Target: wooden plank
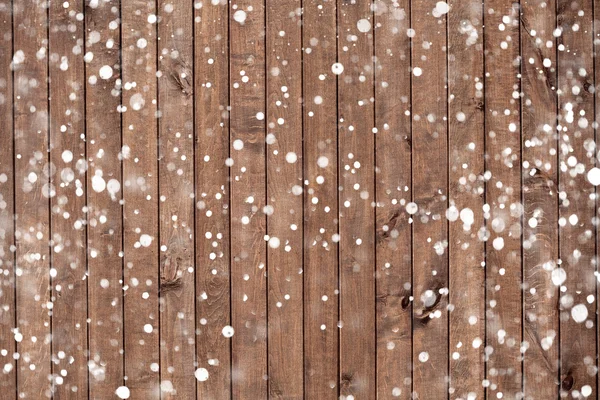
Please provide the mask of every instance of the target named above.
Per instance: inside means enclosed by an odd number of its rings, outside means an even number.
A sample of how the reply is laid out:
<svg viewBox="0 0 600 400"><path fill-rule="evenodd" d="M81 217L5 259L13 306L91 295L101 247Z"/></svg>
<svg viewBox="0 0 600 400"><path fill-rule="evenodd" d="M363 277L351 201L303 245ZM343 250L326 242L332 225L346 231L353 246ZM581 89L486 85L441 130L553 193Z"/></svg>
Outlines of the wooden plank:
<svg viewBox="0 0 600 400"><path fill-rule="evenodd" d="M233 336L232 341L232 394L234 398L263 398L267 396L267 311L266 244L264 240L266 232L266 220L264 209L266 204L265 125L266 102L265 87L265 8L262 0L242 0L230 6L230 139L231 143L230 150L232 166L230 170L231 184L231 299Z"/></svg>
<svg viewBox="0 0 600 400"><path fill-rule="evenodd" d="M52 341L54 388L54 398L68 398L74 393L87 394L87 303L85 207L86 176L85 159L85 94L83 82L85 78L83 60L80 55L83 50L82 43L84 34L82 17L83 3L76 2L67 4L51 3L49 9L49 49L50 57L49 70L50 86L49 90L50 112L50 181L52 193L51 200L51 257L52 297L54 304L52 315Z"/></svg>
<svg viewBox="0 0 600 400"><path fill-rule="evenodd" d="M446 52L446 15L437 9L435 0L412 3L411 16L411 25L414 30L412 57L413 147L412 169L413 201L418 208L413 222L413 365L413 391L421 398L446 398L448 393L447 377L448 373L448 318L447 314L448 266L448 223L444 217L447 209L448 182L447 125ZM414 214L414 204L410 208Z"/></svg>
<svg viewBox="0 0 600 400"><path fill-rule="evenodd" d="M121 116L118 110L121 103L120 88L120 69L116 68L120 63L120 25L116 23L120 17L120 2L98 2L85 8L86 39L85 43L86 77L86 135L88 170L87 190L88 210L88 305L89 327L89 397L94 398L110 398L123 383L123 302L122 213ZM106 190L94 191L92 186L96 171L102 171L102 177L107 185ZM105 64L113 68L113 75L108 79L99 78L99 71Z"/></svg>
<svg viewBox="0 0 600 400"><path fill-rule="evenodd" d="M215 5L206 3L196 11L195 24L195 46L194 73L196 150L195 168L196 174L196 284L197 311L197 356L198 368L205 368L210 378L197 384L197 399L231 399L231 350L230 339L223 336L222 331L223 327L231 325L230 312L230 263L229 170L226 164L229 154L229 28L228 2L221 1Z"/></svg>
<svg viewBox="0 0 600 400"><path fill-rule="evenodd" d="M87 397L88 389L87 274L86 195L87 185L85 161L85 74L82 54L84 50L83 0L67 3L49 2L49 51L50 151L51 172L50 181L53 194L51 198L51 273L52 297L54 304L52 315L52 371L54 382L54 398L59 399Z"/></svg>
<svg viewBox="0 0 600 400"><path fill-rule="evenodd" d="M0 381L0 389L7 400L16 399L17 393L16 370L14 356L16 348L13 332L16 320L15 287L15 267L14 246L15 242L14 219L14 179L13 114L13 81L11 64L14 52L12 44L13 36L12 11L12 2L5 1L0 4L0 113L3 117L0 121L0 363L3 369Z"/></svg>
<svg viewBox="0 0 600 400"><path fill-rule="evenodd" d="M376 189L377 209L376 244L377 352L377 398L392 398L411 399L412 361L412 316L410 304L412 277L411 230L410 215L406 210L406 205L412 201L411 160L411 103L410 38L406 33L410 27L410 1L387 1L376 2L375 17L375 44L376 66L375 72L376 164Z"/></svg>
<svg viewBox="0 0 600 400"><path fill-rule="evenodd" d="M469 397L484 398L484 388L482 383L485 378L484 347L480 345L485 339L485 246L480 234L484 223L482 212L484 203L484 155L485 151L483 65L483 8L480 0L464 1L453 0L448 3L451 11L448 15L448 76L449 210L446 216L451 222L449 226L449 272L450 288L449 301L451 305L449 320L450 386L451 398L464 399ZM460 214L472 213L475 218L467 223L460 220Z"/></svg>
<svg viewBox="0 0 600 400"><path fill-rule="evenodd" d="M158 81L159 125L159 176L160 214L159 218L160 256L160 302L161 382L170 381L173 388L163 388L163 398L194 398L197 390L194 377L195 345L195 303L194 246L194 163L193 56L193 9L187 0L160 0L158 6L159 77Z"/></svg>
<svg viewBox="0 0 600 400"><path fill-rule="evenodd" d="M46 1L33 2L17 0L13 2L14 47L15 55L13 59L14 79L14 113L15 167L16 261L17 289L16 293L17 313L17 325L14 337L17 341L17 351L20 355L17 365L17 377L19 398L43 398L51 396L51 303L49 282L50 270L49 246L50 242L48 152L48 45L47 27L48 19Z"/></svg>
<svg viewBox="0 0 600 400"><path fill-rule="evenodd" d="M303 208L302 101L302 67L301 0L283 0L275 2L269 2L266 14L266 69L268 73L266 81L268 134L273 136L274 142L267 147L267 232L270 238L267 253L268 286L268 338L269 398L303 399L304 371L303 344Z"/></svg>
<svg viewBox="0 0 600 400"><path fill-rule="evenodd" d="M558 55L556 60L558 68L558 123L561 127L559 142L559 157L560 169L558 181L560 194L559 223L559 251L561 263L553 276L566 272L566 279L561 285L560 344L560 388L562 397L597 396L596 377L588 371L596 357L596 332L593 328L596 322L596 282L595 273L597 260L596 255L594 188L586 178L586 174L579 172L583 165L587 171L595 166L595 137L592 122L594 118L593 33L592 0L576 2L558 0L557 5L557 23L561 33L557 40ZM553 283L560 283L558 279L553 279Z"/></svg>
<svg viewBox="0 0 600 400"><path fill-rule="evenodd" d="M159 250L158 215L159 209L157 157L157 125L155 121L157 110L157 87L156 78L157 60L156 27L157 13L154 1L134 0L122 3L122 85L123 89L122 100L122 126L123 159L124 233L124 283L125 287L124 312L124 344L126 385L130 390L132 398L156 399L160 397L159 384L160 357L159 352ZM172 386L166 383L162 387L167 390Z"/></svg>
<svg viewBox="0 0 600 400"><path fill-rule="evenodd" d="M523 99L521 103L523 164L523 281L524 299L523 322L523 344L527 349L524 355L523 366L524 398L557 398L559 326L557 309L558 291L551 278L552 270L558 268L556 264L558 257L557 207L556 120L556 53L554 33L556 18L556 2L529 1L522 4L521 24L520 28L521 50L523 62L521 67ZM502 139L501 148L509 147Z"/></svg>
<svg viewBox="0 0 600 400"><path fill-rule="evenodd" d="M522 390L522 373L520 344L522 339L521 246L520 226L522 217L520 208L521 194L521 173L520 164L521 152L520 121L519 82L519 7L510 1L493 0L485 2L484 14L485 28L484 34L485 78L484 86L485 96L485 119L486 187L485 198L488 209L485 214L487 238L486 245L486 344L495 350L486 356L487 364L486 376L490 383L486 391L488 397L516 398ZM497 238L497 249L493 245Z"/></svg>
<svg viewBox="0 0 600 400"><path fill-rule="evenodd" d="M372 102L374 94L373 41L373 14L369 2L355 3L338 0L338 63L330 69L335 73L342 66L344 71L338 77L338 149L339 191L340 247L339 251L340 313L340 390L342 396L353 396L357 398L367 398L375 396L376 391L375 284L374 280L375 250L375 219L374 206L375 202L374 173L374 107ZM323 164L323 158L317 162Z"/></svg>
<svg viewBox="0 0 600 400"><path fill-rule="evenodd" d="M336 78L330 67L337 61L336 30L336 1L305 0L303 4L303 37L304 59L303 69L304 125L304 147L303 152L305 185L304 190L304 315L305 398L338 399L338 356L339 352L338 303L338 186L337 161L337 103ZM325 157L329 164L319 163L319 157Z"/></svg>

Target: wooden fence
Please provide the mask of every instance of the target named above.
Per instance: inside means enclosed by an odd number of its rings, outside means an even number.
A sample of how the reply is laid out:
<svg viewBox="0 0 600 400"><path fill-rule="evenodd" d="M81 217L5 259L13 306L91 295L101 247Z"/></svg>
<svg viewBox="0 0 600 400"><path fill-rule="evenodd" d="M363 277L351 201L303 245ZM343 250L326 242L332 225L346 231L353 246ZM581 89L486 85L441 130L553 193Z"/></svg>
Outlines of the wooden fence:
<svg viewBox="0 0 600 400"><path fill-rule="evenodd" d="M413 0L0 0L0 399L356 399L598 399L597 254L597 123L596 82L600 82L595 49L600 41L600 1L587 0Z"/></svg>

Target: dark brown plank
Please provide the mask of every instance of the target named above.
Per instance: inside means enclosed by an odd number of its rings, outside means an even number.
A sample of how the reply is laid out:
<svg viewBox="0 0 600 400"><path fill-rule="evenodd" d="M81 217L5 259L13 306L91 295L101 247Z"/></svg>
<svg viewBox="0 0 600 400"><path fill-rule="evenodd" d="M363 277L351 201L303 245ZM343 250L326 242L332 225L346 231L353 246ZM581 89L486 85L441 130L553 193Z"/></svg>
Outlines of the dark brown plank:
<svg viewBox="0 0 600 400"><path fill-rule="evenodd" d="M85 35L82 16L83 0L67 3L49 2L49 63L50 139L50 182L53 193L51 197L51 273L52 297L54 305L52 313L52 371L54 378L54 399L87 398L88 392L87 298L86 221L85 209L87 184L85 162L85 78L82 43ZM101 170L96 170L97 178L104 180Z"/></svg>
<svg viewBox="0 0 600 400"><path fill-rule="evenodd" d="M159 247L158 218L159 206L157 156L157 126L156 122L157 104L157 78L156 7L154 1L133 0L122 3L122 84L124 90L122 96L122 119L124 220L124 283L125 287L124 310L124 346L126 385L131 393L131 398L155 399L160 397L159 382L159 321ZM168 391L172 385L165 383L162 387Z"/></svg>
<svg viewBox="0 0 600 400"><path fill-rule="evenodd" d="M231 352L230 339L223 336L222 328L231 324L230 315L230 248L229 219L229 169L226 164L229 154L229 61L228 38L229 17L227 2L221 1L218 5L206 4L195 12L195 45L194 74L196 150L195 168L196 172L196 258L197 338L197 367L206 369L209 375L208 379L197 383L197 399L231 399Z"/></svg>
<svg viewBox="0 0 600 400"><path fill-rule="evenodd" d="M282 0L268 3L266 12L266 66L267 114L268 134L274 136L274 142L267 147L267 232L270 238L267 253L268 287L268 337L269 397L280 399L303 399L303 259L303 208L302 103L302 65L301 0Z"/></svg>
<svg viewBox="0 0 600 400"><path fill-rule="evenodd" d="M230 169L231 185L231 289L232 325L234 332L232 339L232 394L234 398L265 398L267 394L267 313L266 242L265 244L266 224L264 209L266 204L265 137L265 40L264 36L265 18L265 8L262 0L243 0L230 6L230 102L231 106L230 121L230 150L232 165Z"/></svg>
<svg viewBox="0 0 600 400"><path fill-rule="evenodd" d="M338 399L338 350L339 346L338 309L338 189L337 158L337 107L336 76L331 71L331 67L336 61L336 1L306 0L303 4L303 34L304 62L302 75L304 103L303 117L304 121L304 146L303 153L305 186L304 191L304 273L305 277L304 300L304 318L305 398ZM331 161L326 165L317 163L321 156Z"/></svg>
<svg viewBox="0 0 600 400"><path fill-rule="evenodd" d="M447 114L446 63L446 14L432 13L436 9L436 1L412 2L411 25L414 31L412 55L413 155L412 161L413 201L418 209L413 217L413 331L413 390L421 399L446 398L448 391L447 378L448 374L448 317L447 313L448 267L448 223L444 217L447 209L448 184L447 123L445 119ZM408 208L414 213L414 205Z"/></svg>
<svg viewBox="0 0 600 400"><path fill-rule="evenodd" d="M15 200L16 228L16 283L17 325L14 337L17 342L17 351L20 355L17 365L17 377L19 396L23 398L48 398L51 394L51 352L50 268L49 245L50 241L48 151L48 43L47 28L48 18L46 2L15 0L13 4L14 47L15 55L13 59L14 79Z"/></svg>
<svg viewBox="0 0 600 400"><path fill-rule="evenodd" d="M520 344L522 336L521 253L521 239L520 226L522 217L521 204L521 170L520 103L517 95L520 89L519 82L519 6L510 1L493 0L486 1L484 11L485 31L485 77L484 88L486 173L486 203L489 208L485 213L487 238L486 247L486 344L495 350L487 356L487 367L486 376L490 383L487 389L488 398L501 395L505 398L516 398L521 391L522 374ZM497 251L494 245L494 239L503 240L503 247ZM498 249L501 242L497 242Z"/></svg>
<svg viewBox="0 0 600 400"><path fill-rule="evenodd" d="M158 81L159 125L159 176L160 214L159 218L160 242L160 302L161 382L170 381L173 388L163 388L163 398L195 398L196 384L194 379L195 335L194 214L194 152L193 125L194 121L193 106L194 87L193 66L193 8L188 0L160 0L157 5L159 18L158 29L159 77Z"/></svg>
<svg viewBox="0 0 600 400"><path fill-rule="evenodd" d="M451 11L448 15L448 76L449 210L445 217L451 221L449 227L449 268L450 290L449 302L452 306L449 318L450 388L451 398L464 399L469 397L484 398L484 389L482 383L485 377L484 349L481 345L485 337L485 249L480 230L484 225L482 211L484 203L484 154L485 150L483 64L483 9L480 0L462 1L455 0L448 3ZM473 212L473 222L465 223L460 218L460 213Z"/></svg>
<svg viewBox="0 0 600 400"><path fill-rule="evenodd" d="M87 177L88 235L88 305L89 327L89 397L94 398L110 398L123 383L123 297L122 218L121 117L118 108L121 103L120 88L120 71L117 67L120 63L120 26L115 24L120 17L120 2L111 3L99 2L94 6L90 4L85 10L86 39L85 43L86 77L86 136L88 171ZM92 187L95 171L100 171L107 187L104 191L96 192ZM108 79L99 78L99 70L106 65L113 67L113 75Z"/></svg>
<svg viewBox="0 0 600 400"><path fill-rule="evenodd" d="M2 368L2 376L0 380L0 389L7 400L16 398L17 394L16 369L16 362L13 358L16 348L13 331L16 319L15 289L14 226L14 178L13 115L13 83L11 63L13 59L13 47L12 2L5 1L0 4L0 113L3 117L0 121L0 364Z"/></svg>
<svg viewBox="0 0 600 400"><path fill-rule="evenodd" d="M357 398L367 398L375 396L376 391L375 284L374 279L375 243L374 136L374 108L372 103L374 94L373 41L373 14L369 2L355 3L338 0L338 63L344 70L338 77L338 153L339 187L340 273L340 354L340 385L341 395Z"/></svg>
<svg viewBox="0 0 600 400"><path fill-rule="evenodd" d="M561 127L559 142L559 190L561 194L559 214L559 251L561 263L553 276L565 270L567 279L561 285L560 330L560 364L561 396L576 398L584 394L587 398L593 392L593 397L597 397L595 377L588 372L596 357L596 332L593 328L596 322L596 254L594 187L586 178L586 174L578 172L583 165L587 171L595 166L595 152L593 148L595 137L592 124L594 112L593 37L592 0L576 2L557 0L557 22L562 34L557 38L558 92L558 123ZM554 278L555 284L560 282Z"/></svg>
<svg viewBox="0 0 600 400"><path fill-rule="evenodd" d="M558 250L557 208L556 119L556 43L553 35L556 19L556 1L528 1L521 4L522 10L520 31L522 62L521 68L523 97L521 101L523 154L523 279L524 300L523 319L523 340L527 347L523 361L524 398L557 398L559 326L557 309L558 290L551 280L552 270L557 268ZM502 137L498 135L499 147L509 147ZM549 60L550 66L544 65L545 60Z"/></svg>
<svg viewBox="0 0 600 400"><path fill-rule="evenodd" d="M377 234L376 238L377 338L377 396L381 399L411 399L412 357L412 319L410 302L412 278L411 265L411 230L410 217L405 206L412 201L411 160L411 76L410 65L411 61L410 38L406 33L410 27L410 1L383 1L376 3L375 16L375 44L376 66L375 72L376 164Z"/></svg>

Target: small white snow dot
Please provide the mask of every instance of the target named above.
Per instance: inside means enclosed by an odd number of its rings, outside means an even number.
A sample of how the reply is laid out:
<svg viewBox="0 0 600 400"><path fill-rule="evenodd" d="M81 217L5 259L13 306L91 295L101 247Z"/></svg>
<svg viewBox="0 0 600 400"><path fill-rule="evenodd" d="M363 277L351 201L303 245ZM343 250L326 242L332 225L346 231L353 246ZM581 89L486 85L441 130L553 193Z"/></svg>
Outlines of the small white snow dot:
<svg viewBox="0 0 600 400"><path fill-rule="evenodd" d="M580 323L584 322L587 318L588 316L588 312L587 307L583 304L578 304L571 309L571 315L573 319L576 323Z"/></svg>
<svg viewBox="0 0 600 400"><path fill-rule="evenodd" d="M369 20L365 19L360 19L357 23L357 27L360 32L365 33L369 32L371 29L371 24Z"/></svg>
<svg viewBox="0 0 600 400"><path fill-rule="evenodd" d="M327 167L329 163L329 159L328 158L324 156L320 156L317 161L317 165L322 168L326 168Z"/></svg>
<svg viewBox="0 0 600 400"><path fill-rule="evenodd" d="M238 139L233 142L233 146L234 150L238 150L239 151L243 149L244 145L243 141L239 139Z"/></svg>
<svg viewBox="0 0 600 400"><path fill-rule="evenodd" d="M288 152L286 155L286 161L291 164L296 163L297 159L297 156L295 152Z"/></svg>
<svg viewBox="0 0 600 400"><path fill-rule="evenodd" d="M198 381L203 382L208 380L209 376L207 369L203 368L198 368L195 372L195 376Z"/></svg>
<svg viewBox="0 0 600 400"><path fill-rule="evenodd" d="M273 249L279 248L280 244L280 239L277 237L271 237L268 242L269 247Z"/></svg>
<svg viewBox="0 0 600 400"><path fill-rule="evenodd" d="M590 183L595 186L596 186L600 185L600 168L594 167L588 171L587 178Z"/></svg>
<svg viewBox="0 0 600 400"><path fill-rule="evenodd" d="M150 324L145 324L143 329L144 329L145 334L146 333L152 333L153 329L152 325Z"/></svg>
<svg viewBox="0 0 600 400"><path fill-rule="evenodd" d="M142 234L140 237L139 241L141 245L145 247L149 247L150 246L153 239L150 235L146 234Z"/></svg>
<svg viewBox="0 0 600 400"><path fill-rule="evenodd" d="M73 159L73 153L69 150L64 150L61 156L63 161L63 162L68 163L72 161Z"/></svg>
<svg viewBox="0 0 600 400"><path fill-rule="evenodd" d="M332 72L336 75L338 75L342 74L344 70L344 66L340 63L334 63L331 68Z"/></svg>
<svg viewBox="0 0 600 400"><path fill-rule="evenodd" d="M246 12L242 10L238 10L234 13L233 17L235 21L241 24L244 24L247 16Z"/></svg>
<svg viewBox="0 0 600 400"><path fill-rule="evenodd" d="M115 394L121 399L128 399L130 396L130 391L128 387L124 386L121 386L116 389Z"/></svg>
<svg viewBox="0 0 600 400"><path fill-rule="evenodd" d="M420 67L416 67L414 68L413 69L413 75L418 77L422 75L422 69Z"/></svg>
<svg viewBox="0 0 600 400"><path fill-rule="evenodd" d="M426 352L421 352L418 357L419 357L419 361L424 363L424 362L428 361L429 357L429 354Z"/></svg>
<svg viewBox="0 0 600 400"><path fill-rule="evenodd" d="M233 327L228 325L223 328L222 331L223 336L227 338L231 338L234 334L234 329Z"/></svg>
<svg viewBox="0 0 600 400"><path fill-rule="evenodd" d="M104 79L106 80L111 78L113 74L113 69L109 65L105 65L100 68L99 73L100 78Z"/></svg>

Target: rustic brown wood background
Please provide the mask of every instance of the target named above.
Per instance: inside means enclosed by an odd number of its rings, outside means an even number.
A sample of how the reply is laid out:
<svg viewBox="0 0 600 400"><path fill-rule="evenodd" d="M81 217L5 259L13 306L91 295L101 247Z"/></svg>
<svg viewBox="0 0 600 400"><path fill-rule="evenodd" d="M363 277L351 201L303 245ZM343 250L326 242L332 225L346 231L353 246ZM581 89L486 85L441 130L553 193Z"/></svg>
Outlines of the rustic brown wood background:
<svg viewBox="0 0 600 400"><path fill-rule="evenodd" d="M598 110L594 94L600 81L595 50L600 41L600 0L452 0L448 4L432 0L149 0L0 0L0 399L266 399L598 399L597 257L596 144Z"/></svg>

